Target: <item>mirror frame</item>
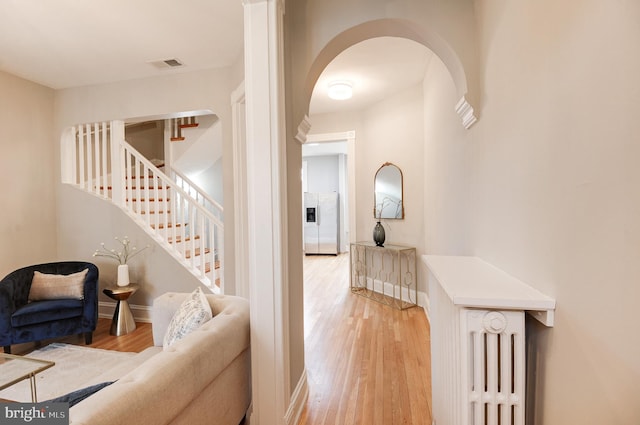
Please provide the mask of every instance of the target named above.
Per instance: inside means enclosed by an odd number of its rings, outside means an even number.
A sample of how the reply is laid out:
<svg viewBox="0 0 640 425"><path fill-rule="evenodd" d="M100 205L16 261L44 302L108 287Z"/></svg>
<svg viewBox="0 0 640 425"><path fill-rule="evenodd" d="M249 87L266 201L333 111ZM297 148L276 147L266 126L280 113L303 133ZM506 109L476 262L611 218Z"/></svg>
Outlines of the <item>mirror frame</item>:
<svg viewBox="0 0 640 425"><path fill-rule="evenodd" d="M374 218L378 221L382 219L396 219L400 220L405 218L404 203L404 195L403 174L401 169L396 165L390 162L385 162L377 171L374 177L374 201L373 212ZM400 216L392 217L378 217L377 210L378 212L378 207L376 191L376 184L379 173L386 167L394 167L398 171L400 178L400 209Z"/></svg>

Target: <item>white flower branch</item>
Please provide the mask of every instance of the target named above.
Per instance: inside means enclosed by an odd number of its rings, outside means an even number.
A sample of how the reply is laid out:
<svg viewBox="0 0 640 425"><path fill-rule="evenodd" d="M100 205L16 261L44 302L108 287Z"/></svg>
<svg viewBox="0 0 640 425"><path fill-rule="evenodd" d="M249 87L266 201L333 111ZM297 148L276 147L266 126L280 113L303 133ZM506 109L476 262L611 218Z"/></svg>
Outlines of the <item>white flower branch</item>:
<svg viewBox="0 0 640 425"><path fill-rule="evenodd" d="M101 247L94 252L93 257L105 257L113 259L119 262L119 264L123 265L146 249L151 246L147 245L139 250L135 246L131 246L129 238L126 235L123 239L115 238L122 246L121 250L112 249L108 249L105 247L105 243L101 243Z"/></svg>

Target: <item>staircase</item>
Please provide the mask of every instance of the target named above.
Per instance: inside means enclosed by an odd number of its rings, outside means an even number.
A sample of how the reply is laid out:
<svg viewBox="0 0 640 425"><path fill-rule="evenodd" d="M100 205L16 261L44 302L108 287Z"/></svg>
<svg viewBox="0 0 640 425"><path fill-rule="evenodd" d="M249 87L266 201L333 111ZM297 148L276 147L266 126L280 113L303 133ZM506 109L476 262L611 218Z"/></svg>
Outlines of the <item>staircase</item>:
<svg viewBox="0 0 640 425"><path fill-rule="evenodd" d="M203 193L184 176L173 170L170 177L160 170L124 140L124 124L121 120L80 125L68 129L63 136L62 147L62 181L117 205L161 246L214 293L224 293L223 266L223 250L224 230L222 220L222 207Z"/></svg>
<svg viewBox="0 0 640 425"><path fill-rule="evenodd" d="M174 118L170 120L171 126L171 136L170 140L173 142L186 140L182 133L182 129L198 127L195 115L190 117L178 118Z"/></svg>

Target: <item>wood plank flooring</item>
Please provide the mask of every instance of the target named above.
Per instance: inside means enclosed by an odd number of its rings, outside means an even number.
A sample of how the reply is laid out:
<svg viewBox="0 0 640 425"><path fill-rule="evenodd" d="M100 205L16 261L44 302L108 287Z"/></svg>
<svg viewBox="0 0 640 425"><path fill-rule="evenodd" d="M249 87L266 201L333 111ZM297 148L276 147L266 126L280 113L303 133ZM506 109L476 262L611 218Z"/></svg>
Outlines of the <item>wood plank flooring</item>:
<svg viewBox="0 0 640 425"><path fill-rule="evenodd" d="M117 337L109 334L111 323L111 319L99 318L96 330L93 335L93 339L92 344L88 347L118 351L129 352L140 352L153 345L152 329L150 323L145 323L137 322L135 331L129 334ZM52 342L66 343L77 345L85 345L83 336L76 335L65 337L42 341L40 346L44 346ZM23 355L35 350L39 347L34 343L12 345L12 354Z"/></svg>
<svg viewBox="0 0 640 425"><path fill-rule="evenodd" d="M310 395L298 425L393 425L397 424L416 425L431 425L431 384L428 322L422 309L416 308L400 311L351 293L349 289L349 255L343 254L338 256L310 256L305 258L305 351ZM90 347L121 351L140 352L153 344L151 324L138 322L136 332L118 337L109 335L110 319L100 318ZM34 343L11 346L14 354L25 354L37 348ZM84 346L84 339L79 336L72 336L54 340ZM43 346L54 341L42 341Z"/></svg>
<svg viewBox="0 0 640 425"><path fill-rule="evenodd" d="M422 307L400 311L352 293L349 289L349 255L344 254L337 256L309 256L305 258L305 351L309 390L309 398L298 425L349 425L353 424L380 425L409 424L422 425L431 424L431 387L429 325Z"/></svg>

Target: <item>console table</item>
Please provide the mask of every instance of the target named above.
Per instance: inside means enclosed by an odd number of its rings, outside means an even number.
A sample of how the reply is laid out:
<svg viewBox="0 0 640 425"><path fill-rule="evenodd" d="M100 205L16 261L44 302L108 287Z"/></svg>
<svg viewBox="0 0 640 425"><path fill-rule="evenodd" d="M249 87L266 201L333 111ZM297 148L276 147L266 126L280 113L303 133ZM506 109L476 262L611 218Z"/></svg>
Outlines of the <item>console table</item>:
<svg viewBox="0 0 640 425"><path fill-rule="evenodd" d="M371 242L357 242L350 244L350 287L352 292L399 309L405 309L417 305L417 282L416 251L414 247L386 244L382 248Z"/></svg>

